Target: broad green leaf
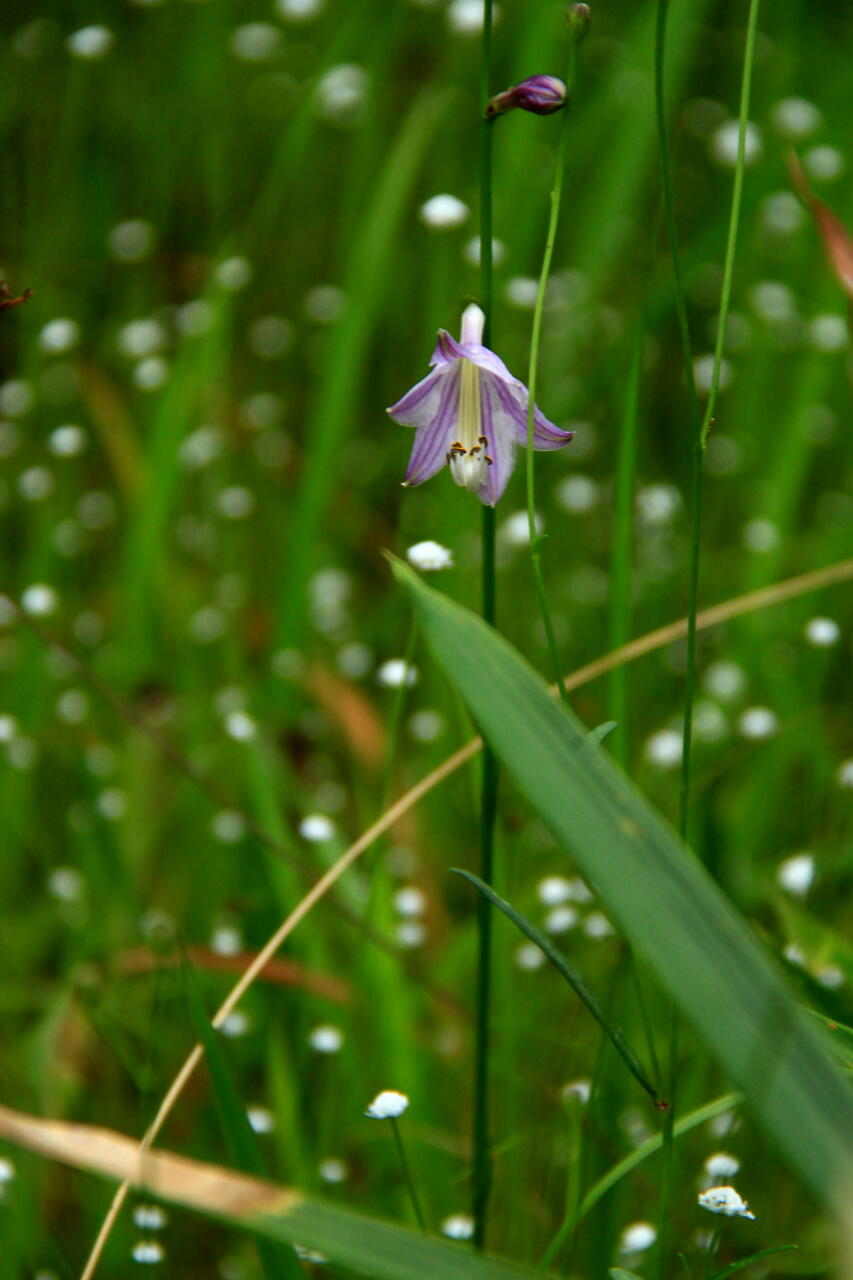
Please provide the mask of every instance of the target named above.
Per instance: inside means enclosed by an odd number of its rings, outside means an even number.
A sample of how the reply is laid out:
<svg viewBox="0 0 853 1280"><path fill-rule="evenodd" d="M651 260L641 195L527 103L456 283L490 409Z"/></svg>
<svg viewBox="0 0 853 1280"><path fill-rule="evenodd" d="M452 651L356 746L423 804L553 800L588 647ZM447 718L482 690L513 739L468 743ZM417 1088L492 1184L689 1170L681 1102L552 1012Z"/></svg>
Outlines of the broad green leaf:
<svg viewBox="0 0 853 1280"><path fill-rule="evenodd" d="M520 655L478 617L422 583L406 565L394 561L394 572L413 597L425 639L464 699L488 743L559 842L572 855L628 938L644 953L661 982L748 1099L751 1110L777 1144L790 1166L825 1204L837 1211L851 1187L850 1164L853 1148L853 1097L818 1037L790 995L779 972L740 914L658 813L594 744L575 717L550 697L545 684Z"/></svg>

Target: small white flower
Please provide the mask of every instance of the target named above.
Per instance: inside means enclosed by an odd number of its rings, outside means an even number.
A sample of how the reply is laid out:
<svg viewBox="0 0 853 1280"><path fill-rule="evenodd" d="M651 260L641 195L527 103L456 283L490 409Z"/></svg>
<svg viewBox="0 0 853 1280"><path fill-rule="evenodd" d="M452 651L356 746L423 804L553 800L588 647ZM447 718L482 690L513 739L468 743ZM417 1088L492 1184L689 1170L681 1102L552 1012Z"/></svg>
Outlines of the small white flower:
<svg viewBox="0 0 853 1280"><path fill-rule="evenodd" d="M803 157L803 165L809 177L816 182L830 182L838 178L845 170L845 161L843 155L836 148L826 145L821 145L810 149Z"/></svg>
<svg viewBox="0 0 853 1280"><path fill-rule="evenodd" d="M319 1169L320 1176L323 1181L332 1185L344 1182L350 1174L347 1164L341 1159L334 1157L328 1157L320 1162Z"/></svg>
<svg viewBox="0 0 853 1280"><path fill-rule="evenodd" d="M324 4L324 0L276 0L275 8L280 16L286 21L297 23L310 21L320 13Z"/></svg>
<svg viewBox="0 0 853 1280"><path fill-rule="evenodd" d="M821 968L815 974L816 979L819 984L828 989L837 989L843 985L846 979L844 971L839 966L833 965L829 965Z"/></svg>
<svg viewBox="0 0 853 1280"><path fill-rule="evenodd" d="M272 1112L267 1108L260 1106L250 1106L247 1110L247 1116L250 1126L254 1132L260 1135L269 1133L273 1131L275 1127L275 1118Z"/></svg>
<svg viewBox="0 0 853 1280"><path fill-rule="evenodd" d="M232 710L225 716L224 726L226 734L236 741L245 742L253 740L257 734L257 725L254 719L243 710Z"/></svg>
<svg viewBox="0 0 853 1280"><path fill-rule="evenodd" d="M342 1031L337 1027L331 1024L320 1024L312 1029L309 1035L309 1044L315 1052L331 1055L339 1052L344 1045L344 1036Z"/></svg>
<svg viewBox="0 0 853 1280"><path fill-rule="evenodd" d="M160 1241L143 1239L136 1242L132 1248L131 1255L134 1261L143 1264L156 1264L162 1261L165 1256L165 1251Z"/></svg>
<svg viewBox="0 0 853 1280"><path fill-rule="evenodd" d="M407 549L406 556L409 562L416 568L425 572L434 572L453 567L453 552L435 541L427 540L412 545Z"/></svg>
<svg viewBox="0 0 853 1280"><path fill-rule="evenodd" d="M841 634L841 628L835 620L827 617L814 617L806 624L805 633L808 643L816 647L831 647L839 641Z"/></svg>
<svg viewBox="0 0 853 1280"><path fill-rule="evenodd" d="M426 201L419 209L419 216L422 222L429 228L439 230L452 228L462 225L468 218L470 211L467 205L456 197L449 194L439 194Z"/></svg>
<svg viewBox="0 0 853 1280"><path fill-rule="evenodd" d="M108 244L112 256L122 262L131 263L143 260L153 251L157 232L150 222L143 219L128 219L117 224L109 231Z"/></svg>
<svg viewBox="0 0 853 1280"><path fill-rule="evenodd" d="M682 496L675 486L663 483L646 486L637 493L635 502L638 516L644 524L655 526L665 525L677 515L682 505Z"/></svg>
<svg viewBox="0 0 853 1280"><path fill-rule="evenodd" d="M416 918L424 914L427 903L426 896L423 890L416 886L403 886L394 895L393 902L395 910L403 917Z"/></svg>
<svg viewBox="0 0 853 1280"><path fill-rule="evenodd" d="M219 925L213 932L210 943L210 948L215 954L223 956L233 956L239 954L243 947L243 936L239 928L231 925Z"/></svg>
<svg viewBox="0 0 853 1280"><path fill-rule="evenodd" d="M644 1221L638 1221L626 1227L622 1232L619 1243L619 1249L621 1253L631 1253L644 1251L652 1246L657 1238L657 1230L651 1223Z"/></svg>
<svg viewBox="0 0 853 1280"><path fill-rule="evenodd" d="M774 105L771 115L774 128L782 137L792 142L801 142L820 128L823 118L818 106L805 99L796 97L781 99Z"/></svg>
<svg viewBox="0 0 853 1280"><path fill-rule="evenodd" d="M69 352L80 342L80 326L75 320L62 317L48 322L39 333L38 340L41 349L49 354L63 354Z"/></svg>
<svg viewBox="0 0 853 1280"><path fill-rule="evenodd" d="M550 934L557 935L567 932L576 926L579 917L575 908L567 904L561 904L554 907L547 913L544 924L545 931Z"/></svg>
<svg viewBox="0 0 853 1280"><path fill-rule="evenodd" d="M743 1200L737 1191L732 1186L723 1186L710 1189L699 1194L697 1203L712 1212L730 1217L739 1216L754 1220L755 1216L751 1211L747 1202Z"/></svg>
<svg viewBox="0 0 853 1280"><path fill-rule="evenodd" d="M17 1172L12 1161L4 1157L0 1157L0 1185L11 1181L17 1176Z"/></svg>
<svg viewBox="0 0 853 1280"><path fill-rule="evenodd" d="M382 663L377 673L377 681L382 687L391 688L398 688L404 685L411 687L416 683L419 677L416 668L401 658L392 658Z"/></svg>
<svg viewBox="0 0 853 1280"><path fill-rule="evenodd" d="M408 722L408 730L411 736L417 741L426 743L435 741L444 732L445 726L444 717L437 710L430 708L424 708L411 716Z"/></svg>
<svg viewBox="0 0 853 1280"><path fill-rule="evenodd" d="M68 51L74 56L87 60L96 60L106 55L110 50L114 42L114 35L109 29L101 25L95 24L79 29L67 38L66 45Z"/></svg>
<svg viewBox="0 0 853 1280"><path fill-rule="evenodd" d="M274 58L280 48L282 36L280 30L271 24L259 22L242 24L233 30L230 40L230 51L236 58L249 63L261 63Z"/></svg>
<svg viewBox="0 0 853 1280"><path fill-rule="evenodd" d="M712 353L697 356L694 360L694 377L697 393L701 395L709 395L712 388L715 357ZM731 385L734 373L731 363L725 359L721 359L719 367L718 384L718 391L723 392Z"/></svg>
<svg viewBox="0 0 853 1280"><path fill-rule="evenodd" d="M737 162L739 146L739 121L733 119L725 122L718 127L711 136L710 145L712 157L720 167L734 168ZM760 129L753 123L747 121L745 133L744 154L744 163L747 168L760 158L762 150L762 137Z"/></svg>
<svg viewBox="0 0 853 1280"><path fill-rule="evenodd" d="M37 583L30 586L22 593L20 603L24 611L35 616L48 616L56 611L59 603L58 596L54 588L46 584Z"/></svg>
<svg viewBox="0 0 853 1280"><path fill-rule="evenodd" d="M572 514L585 514L594 509L600 499L600 486L596 481L582 474L575 474L565 478L560 482L555 491L556 500L565 510Z"/></svg>
<svg viewBox="0 0 853 1280"><path fill-rule="evenodd" d="M298 829L302 838L312 843L322 843L332 840L336 833L335 824L326 816L322 814L311 814L303 818Z"/></svg>
<svg viewBox="0 0 853 1280"><path fill-rule="evenodd" d="M730 1178L740 1170L740 1162L737 1157L725 1152L715 1152L704 1161L704 1172L711 1178L715 1180Z"/></svg>
<svg viewBox="0 0 853 1280"><path fill-rule="evenodd" d="M561 1090L562 1097L567 1101L576 1099L583 1104L588 1103L591 1095L591 1081L584 1078L580 1078L569 1082L564 1085Z"/></svg>
<svg viewBox="0 0 853 1280"><path fill-rule="evenodd" d="M778 729L778 717L770 708L757 706L746 709L739 718L738 725L739 730L744 737L751 739L763 739L772 736Z"/></svg>
<svg viewBox="0 0 853 1280"><path fill-rule="evenodd" d="M135 1208L133 1214L134 1225L141 1230L155 1231L163 1229L167 1222L167 1214L159 1205L142 1203Z"/></svg>
<svg viewBox="0 0 853 1280"><path fill-rule="evenodd" d="M229 844L237 843L244 837L246 830L246 822L241 814L232 810L222 810L215 814L211 823L211 830L214 838L222 843Z"/></svg>
<svg viewBox="0 0 853 1280"><path fill-rule="evenodd" d="M440 1230L447 1238L457 1240L467 1240L473 1237L475 1225L474 1220L470 1215L462 1213L448 1215L441 1223Z"/></svg>
<svg viewBox="0 0 853 1280"><path fill-rule="evenodd" d="M365 1111L365 1115L371 1118L383 1119L388 1118L397 1118L405 1112L409 1105L408 1096L395 1090L382 1090L373 1100Z"/></svg>
<svg viewBox="0 0 853 1280"><path fill-rule="evenodd" d="M805 897L815 878L815 861L813 855L807 851L792 856L783 861L777 868L776 878L781 887L796 897Z"/></svg>
<svg viewBox="0 0 853 1280"><path fill-rule="evenodd" d="M541 879L536 886L537 895L541 903L548 906L553 906L571 900L573 896L572 882L564 877L557 875L550 875Z"/></svg>
<svg viewBox="0 0 853 1280"><path fill-rule="evenodd" d="M399 945L409 949L413 949L423 945L427 935L425 925L419 920L410 919L399 922L395 929L395 938Z"/></svg>
<svg viewBox="0 0 853 1280"><path fill-rule="evenodd" d="M227 1015L219 1029L222 1035L228 1038L238 1038L247 1034L250 1028L250 1021L247 1014L238 1008Z"/></svg>
<svg viewBox="0 0 853 1280"><path fill-rule="evenodd" d="M253 274L253 268L251 262L244 257L236 256L224 260L217 267L215 271L215 278L220 287L230 292L239 291L249 283Z"/></svg>
<svg viewBox="0 0 853 1280"><path fill-rule="evenodd" d="M591 913L584 922L583 927L583 931L589 938L597 940L612 936L614 932L613 926L603 913L597 911Z"/></svg>
<svg viewBox="0 0 853 1280"><path fill-rule="evenodd" d="M518 968L527 972L533 972L543 967L546 961L545 955L536 944L529 942L518 946L514 953L515 962Z"/></svg>
<svg viewBox="0 0 853 1280"><path fill-rule="evenodd" d="M836 781L839 786L846 789L853 788L853 759L848 759L840 764L836 772Z"/></svg>
<svg viewBox="0 0 853 1280"><path fill-rule="evenodd" d="M703 677L703 683L708 692L718 699L725 701L732 701L742 694L746 686L746 676L742 668L733 662L726 660L718 660L709 666Z"/></svg>
<svg viewBox="0 0 853 1280"><path fill-rule="evenodd" d="M674 729L666 729L653 734L646 742L644 748L644 755L651 763L659 768L666 769L674 768L681 762L683 749L683 741L682 734Z"/></svg>

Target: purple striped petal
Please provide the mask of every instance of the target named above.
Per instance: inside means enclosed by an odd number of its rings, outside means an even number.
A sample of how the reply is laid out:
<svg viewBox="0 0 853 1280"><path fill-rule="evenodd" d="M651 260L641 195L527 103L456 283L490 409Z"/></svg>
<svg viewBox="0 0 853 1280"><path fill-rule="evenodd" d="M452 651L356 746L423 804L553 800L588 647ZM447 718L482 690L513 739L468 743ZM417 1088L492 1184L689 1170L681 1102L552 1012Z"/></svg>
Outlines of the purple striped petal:
<svg viewBox="0 0 853 1280"><path fill-rule="evenodd" d="M478 344L457 342L446 330L438 330L436 345L429 364L434 367L440 367L454 360L465 358L486 372L514 385L522 386L513 376L500 358L487 348Z"/></svg>
<svg viewBox="0 0 853 1280"><path fill-rule="evenodd" d="M403 425L411 427L427 427L434 418L440 405L442 394L442 381L445 369L436 369L419 382L396 403L390 407L386 411L394 420Z"/></svg>
<svg viewBox="0 0 853 1280"><path fill-rule="evenodd" d="M442 369L440 378L436 379L440 392L440 398L430 421L418 426L403 485L415 486L431 478L445 464L447 453L457 427L459 394L459 365L449 369Z"/></svg>
<svg viewBox="0 0 853 1280"><path fill-rule="evenodd" d="M481 376L480 383L482 433L488 441L485 451L492 459L479 495L485 504L494 507L502 495L514 468L515 458L515 441L513 431L506 414L502 410L494 383L487 377Z"/></svg>
<svg viewBox="0 0 853 1280"><path fill-rule="evenodd" d="M492 383L502 411L508 420L516 442L526 448L528 442L528 420L529 394L526 387L516 381L511 387L501 380L496 380ZM539 451L551 451L564 447L573 439L575 432L561 430L553 423L535 405L534 410L534 450Z"/></svg>

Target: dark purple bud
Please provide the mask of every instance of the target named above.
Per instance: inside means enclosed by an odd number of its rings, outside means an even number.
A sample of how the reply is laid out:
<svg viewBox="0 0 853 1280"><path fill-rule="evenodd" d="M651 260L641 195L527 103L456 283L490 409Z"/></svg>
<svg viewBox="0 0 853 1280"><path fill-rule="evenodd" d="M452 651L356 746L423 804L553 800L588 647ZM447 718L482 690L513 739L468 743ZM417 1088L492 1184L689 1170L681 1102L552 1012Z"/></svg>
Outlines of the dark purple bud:
<svg viewBox="0 0 853 1280"><path fill-rule="evenodd" d="M546 115L556 112L565 106L567 98L567 88L565 83L557 77L546 75L536 75L493 97L486 106L486 118L495 117L517 108L541 115Z"/></svg>
<svg viewBox="0 0 853 1280"><path fill-rule="evenodd" d="M575 41L579 43L584 39L588 32L591 21L591 14L589 5L585 3L572 3L567 12L566 19Z"/></svg>

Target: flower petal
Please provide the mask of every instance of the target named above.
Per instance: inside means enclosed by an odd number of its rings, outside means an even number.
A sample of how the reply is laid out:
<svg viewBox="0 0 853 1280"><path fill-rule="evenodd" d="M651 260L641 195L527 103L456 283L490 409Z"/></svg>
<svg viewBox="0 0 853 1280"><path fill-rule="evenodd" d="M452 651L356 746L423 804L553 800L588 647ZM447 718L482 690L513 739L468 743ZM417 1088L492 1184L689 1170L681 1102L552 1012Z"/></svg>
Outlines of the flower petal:
<svg viewBox="0 0 853 1280"><path fill-rule="evenodd" d="M418 426L403 485L414 486L422 483L437 473L445 463L452 435L455 431L458 418L459 386L459 366L457 365L436 383L440 388L440 398L429 421Z"/></svg>
<svg viewBox="0 0 853 1280"><path fill-rule="evenodd" d="M515 439L508 417L502 410L494 382L487 377L481 377L481 422L482 432L488 442L484 449L493 462L488 467L479 496L485 504L494 507L502 495L514 468L515 458Z"/></svg>
<svg viewBox="0 0 853 1280"><path fill-rule="evenodd" d="M529 394L526 387L517 382L511 387L501 380L493 380L493 385L501 410L509 421L516 442L524 447L528 445L528 422ZM534 406L534 449L538 451L550 451L565 447L573 438L575 433L571 431L564 431L546 418L539 408Z"/></svg>
<svg viewBox="0 0 853 1280"><path fill-rule="evenodd" d="M445 330L438 330L436 345L429 364L434 367L440 367L458 359L467 359L489 374L493 375L508 383L516 385L523 390L523 385L514 377L500 358L486 347L478 344L459 342Z"/></svg>
<svg viewBox="0 0 853 1280"><path fill-rule="evenodd" d="M396 403L385 411L396 421L402 425L413 427L427 427L434 419L439 409L442 397L442 382L447 370L442 368L435 369L413 387Z"/></svg>

